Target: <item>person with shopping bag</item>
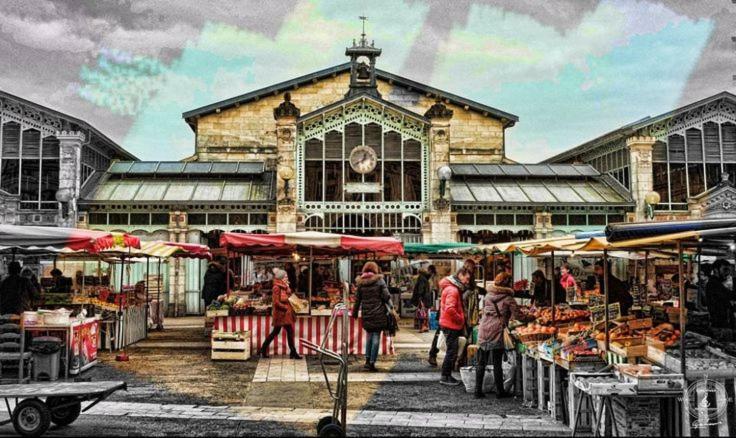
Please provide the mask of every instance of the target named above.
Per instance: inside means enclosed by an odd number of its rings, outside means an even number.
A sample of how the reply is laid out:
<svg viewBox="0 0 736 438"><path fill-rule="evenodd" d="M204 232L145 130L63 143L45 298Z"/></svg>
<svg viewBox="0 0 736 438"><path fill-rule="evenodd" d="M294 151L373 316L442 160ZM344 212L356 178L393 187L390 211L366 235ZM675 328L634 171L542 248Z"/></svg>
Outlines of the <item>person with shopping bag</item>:
<svg viewBox="0 0 736 438"><path fill-rule="evenodd" d="M514 292L512 288L513 279L508 273L502 272L495 277L493 284L488 287L488 295L484 301L484 306L480 322L478 336L479 350L477 354L478 362L476 369L476 377L475 398L481 398L485 397L482 389L485 370L490 358L493 366L494 380L496 387L496 397L500 399L512 396L505 391L504 384L502 364L505 351L513 346L508 333L508 324L510 319L518 316L518 306L513 296Z"/></svg>
<svg viewBox="0 0 736 438"><path fill-rule="evenodd" d="M271 343L278 335L283 327L286 331L288 344L290 351L290 359L302 359L295 346L294 335L294 327L296 316L289 299L292 294L288 280L287 272L277 267L274 271L273 287L272 320L273 328L261 347L260 354L262 358L268 358L268 349Z"/></svg>
<svg viewBox="0 0 736 438"><path fill-rule="evenodd" d="M456 386L461 383L451 375L453 369L458 355L460 337L463 336L465 327L465 317L461 292L469 283L471 275L465 268L461 268L454 276L449 276L440 281L440 286L442 290L440 305L440 325L446 346L446 352L442 367L440 384L452 386Z"/></svg>
<svg viewBox="0 0 736 438"><path fill-rule="evenodd" d="M393 308L391 304L389 290L379 267L375 262L368 262L363 266L362 273L356 280L357 289L355 302L353 308L353 318L358 318L358 312L361 311L363 329L367 332L366 349L365 353L366 359L364 368L373 372L377 371L375 364L378 357L381 333L395 331L398 323L393 315Z"/></svg>

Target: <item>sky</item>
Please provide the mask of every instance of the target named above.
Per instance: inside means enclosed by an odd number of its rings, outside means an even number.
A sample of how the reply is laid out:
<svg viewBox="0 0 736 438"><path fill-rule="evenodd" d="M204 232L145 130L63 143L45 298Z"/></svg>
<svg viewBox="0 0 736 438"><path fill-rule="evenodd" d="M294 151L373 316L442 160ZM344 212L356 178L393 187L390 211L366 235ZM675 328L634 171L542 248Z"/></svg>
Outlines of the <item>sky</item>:
<svg viewBox="0 0 736 438"><path fill-rule="evenodd" d="M521 120L507 132L506 155L519 162L536 162L648 115L656 115L725 90L736 92L734 61L736 50L730 36L736 33L736 6L729 0L457 0L453 1L385 0L359 1L323 0L236 1L142 0L52 1L41 0L3 0L0 9L0 89L85 120L143 160L171 160L185 158L194 152L194 134L181 117L182 112L344 62L344 49L360 32L360 15L368 16L366 32L383 51L378 67L517 115Z"/></svg>

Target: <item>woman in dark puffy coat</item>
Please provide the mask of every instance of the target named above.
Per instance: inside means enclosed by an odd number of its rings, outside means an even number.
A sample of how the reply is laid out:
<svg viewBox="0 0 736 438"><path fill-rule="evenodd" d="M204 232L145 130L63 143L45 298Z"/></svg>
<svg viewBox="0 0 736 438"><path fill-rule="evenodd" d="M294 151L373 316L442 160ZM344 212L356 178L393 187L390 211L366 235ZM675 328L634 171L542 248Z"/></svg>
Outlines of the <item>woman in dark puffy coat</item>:
<svg viewBox="0 0 736 438"><path fill-rule="evenodd" d="M289 301L289 298L292 292L289 285L286 271L276 268L274 272L273 288L272 321L273 329L262 345L261 350L261 357L268 358L268 349L271 342L277 337L280 332L282 327L286 330L288 343L290 351L290 358L295 359L301 359L295 346L294 335L295 313Z"/></svg>
<svg viewBox="0 0 736 438"><path fill-rule="evenodd" d="M513 296L514 292L511 287L513 279L507 272L501 272L494 280L494 284L489 287L489 295L486 296L479 326L478 341L480 348L478 352L478 364L476 368L476 387L475 394L476 398L484 397L482 386L486 366L489 361L489 356L492 361L497 398L505 398L511 396L504 389L502 362L505 349L503 334L504 328L507 327L510 319L518 316L518 306Z"/></svg>
<svg viewBox="0 0 736 438"><path fill-rule="evenodd" d="M379 350L381 333L388 328L388 309L391 305L388 287L378 266L375 262L367 262L362 269L362 273L356 280L357 290L356 299L353 309L353 317L357 319L359 310L361 311L363 329L367 332L365 369L376 372L375 364L377 360Z"/></svg>

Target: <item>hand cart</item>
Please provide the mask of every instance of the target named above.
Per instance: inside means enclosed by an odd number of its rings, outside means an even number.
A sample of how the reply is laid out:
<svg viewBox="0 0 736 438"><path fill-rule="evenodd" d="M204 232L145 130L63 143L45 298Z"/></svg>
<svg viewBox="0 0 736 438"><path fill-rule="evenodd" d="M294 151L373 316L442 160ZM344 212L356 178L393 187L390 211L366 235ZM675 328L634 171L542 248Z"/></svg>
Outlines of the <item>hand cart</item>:
<svg viewBox="0 0 736 438"><path fill-rule="evenodd" d="M319 353L320 363L330 396L334 401L332 415L321 418L317 425L318 436L324 438L337 438L346 436L347 418L348 359L349 325L349 311L347 307L349 285L346 282L343 294L343 302L336 304L331 315L326 331L320 345L316 344L305 339L300 340L303 346ZM331 333L338 318L341 318L342 326L342 334L341 353L334 352L326 348L327 343L330 338ZM327 373L325 362L325 357L339 362L339 369L334 390Z"/></svg>
<svg viewBox="0 0 736 438"><path fill-rule="evenodd" d="M0 385L0 398L4 399L10 419L0 422L0 426L12 423L16 432L22 436L37 437L46 432L52 422L59 426L66 426L75 421L81 413L87 411L97 404L105 399L118 390L126 390L128 385L124 382L103 381L99 382L70 382ZM83 409L81 405L85 400L93 402ZM11 409L10 399L15 399L15 408ZM45 401L40 400L45 397Z"/></svg>

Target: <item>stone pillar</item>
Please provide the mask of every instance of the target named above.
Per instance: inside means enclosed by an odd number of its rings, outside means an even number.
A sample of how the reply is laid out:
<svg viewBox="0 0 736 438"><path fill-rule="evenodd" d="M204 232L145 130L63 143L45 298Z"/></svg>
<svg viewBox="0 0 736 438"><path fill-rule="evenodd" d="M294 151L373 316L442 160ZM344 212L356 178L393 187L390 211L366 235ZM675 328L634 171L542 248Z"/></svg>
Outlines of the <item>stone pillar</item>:
<svg viewBox="0 0 736 438"><path fill-rule="evenodd" d="M657 138L646 136L635 136L627 139L626 145L629 150L631 167L630 171L631 185L631 193L633 198L636 203L636 208L634 215L636 221L642 221L646 220L646 210L645 195L653 190L652 148Z"/></svg>
<svg viewBox="0 0 736 438"><path fill-rule="evenodd" d="M450 206L451 197L450 192L451 181L446 181L444 197L440 198L440 187L441 183L437 174L439 168L450 164L450 121L454 112L448 108L439 100L424 114L431 122L429 133L429 140L430 160L428 172L429 184L429 197L430 209L426 217L429 223L424 229L423 236L424 243L432 243L453 242L457 240L457 232Z"/></svg>
<svg viewBox="0 0 736 438"><path fill-rule="evenodd" d="M170 315L177 316L182 316L186 314L186 266L182 258L170 258L168 262L169 268L169 303ZM186 243L187 230L186 223L186 213L177 211L170 212L169 233L169 241L173 242Z"/></svg>
<svg viewBox="0 0 736 438"><path fill-rule="evenodd" d="M552 221L551 223L552 214L548 212L536 212L534 216L534 225L535 239L541 239L551 237L552 231Z"/></svg>
<svg viewBox="0 0 736 438"><path fill-rule="evenodd" d="M277 152L278 156L276 168L277 188L276 200L277 198L276 233L282 233L293 232L297 231L297 205L296 174L298 170L296 166L296 149L297 119L301 112L291 101L290 93L284 93L284 100L278 107L274 108L274 116L276 124ZM288 192L284 190L288 183Z"/></svg>
<svg viewBox="0 0 736 438"><path fill-rule="evenodd" d="M61 226L70 227L75 227L77 223L77 206L76 202L79 197L80 189L81 152L82 146L85 140L85 135L79 131L60 131L55 134L59 141L60 151L59 188L58 194L63 197L56 199L68 199L65 206L66 212L66 217L64 218L60 211L58 224Z"/></svg>

